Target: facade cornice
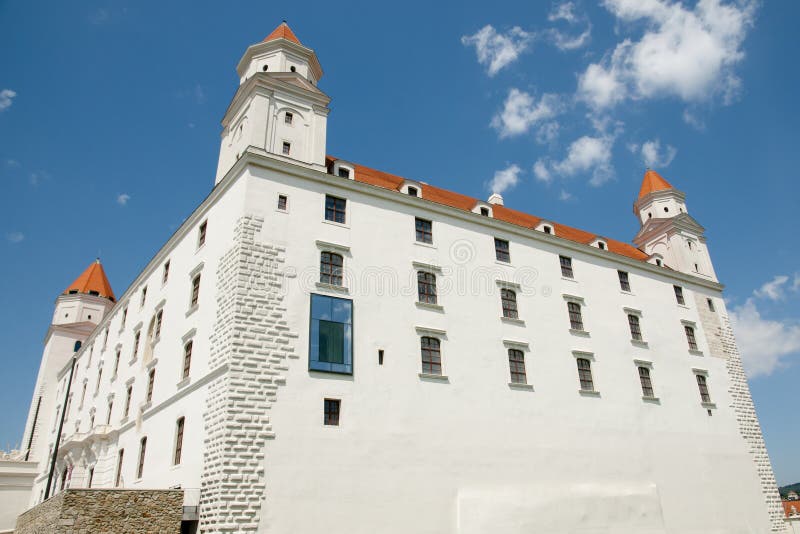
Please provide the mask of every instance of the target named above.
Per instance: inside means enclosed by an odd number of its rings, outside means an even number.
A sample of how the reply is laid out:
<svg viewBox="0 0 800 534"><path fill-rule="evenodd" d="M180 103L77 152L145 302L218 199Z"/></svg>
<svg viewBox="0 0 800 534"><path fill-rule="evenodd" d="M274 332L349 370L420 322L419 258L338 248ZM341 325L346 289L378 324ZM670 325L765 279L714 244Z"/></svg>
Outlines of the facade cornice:
<svg viewBox="0 0 800 534"><path fill-rule="evenodd" d="M665 233L671 236L678 232L685 231L690 233L696 236L702 240L705 228L701 225L692 217L686 213L683 213L671 218L657 219L648 220L642 227L633 240L634 244L641 246L651 241L654 235L658 234L659 236Z"/></svg>

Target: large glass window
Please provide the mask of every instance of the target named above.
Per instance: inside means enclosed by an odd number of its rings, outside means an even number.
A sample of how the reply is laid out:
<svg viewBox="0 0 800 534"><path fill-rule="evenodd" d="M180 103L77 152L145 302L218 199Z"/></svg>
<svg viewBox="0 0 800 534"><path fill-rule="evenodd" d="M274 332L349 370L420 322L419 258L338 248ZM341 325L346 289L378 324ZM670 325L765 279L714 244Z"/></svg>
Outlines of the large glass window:
<svg viewBox="0 0 800 534"><path fill-rule="evenodd" d="M310 337L309 369L323 371L348 374L352 374L352 300L311 294L311 314Z"/></svg>

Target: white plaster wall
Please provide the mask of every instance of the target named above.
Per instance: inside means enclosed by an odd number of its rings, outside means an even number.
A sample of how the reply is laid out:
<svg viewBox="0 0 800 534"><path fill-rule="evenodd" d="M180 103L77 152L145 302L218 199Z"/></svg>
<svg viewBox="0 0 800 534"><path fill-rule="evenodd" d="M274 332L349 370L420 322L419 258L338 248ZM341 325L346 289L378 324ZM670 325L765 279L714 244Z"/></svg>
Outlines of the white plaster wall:
<svg viewBox="0 0 800 534"><path fill-rule="evenodd" d="M37 463L32 462L0 460L0 504L0 532L13 532L18 515L27 509L32 483L36 473Z"/></svg>
<svg viewBox="0 0 800 534"><path fill-rule="evenodd" d="M560 278L557 243L542 243L480 226L429 212L423 200L411 209L358 193L343 193L334 185L304 184L264 171L254 171L261 177L249 183L246 212L265 217L263 241L287 246L287 266L295 266L300 275L288 283L289 323L298 326L300 359L292 362L273 414L276 439L266 445L267 498L262 515L261 532L486 532L485 521L511 506L515 510L504 533L563 524L564 505L580 487L588 496L574 503L573 513L592 515L597 498L608 496L607 521L598 521L595 532L767 532L769 528L758 476L731 411L725 361L710 356L696 308L676 304L670 278L630 268L633 295L620 292L613 254L604 259L573 253L576 282ZM379 296L353 283L355 349L353 376L329 375L307 371L309 296L318 272L319 251L316 239L351 247L344 267L357 278L370 269L394 273L404 291ZM521 326L503 323L494 277L512 278L521 267L532 268L534 294L520 296ZM415 325L445 330L442 352L448 382L420 380L419 339ZM412 260L441 266L446 274L438 279L443 313L417 308ZM526 369L534 391L510 390L504 338L530 343ZM580 396L573 349L595 352L594 377L600 398ZM585 298L584 322L592 337L570 335L563 292ZM347 226L324 223L323 199L325 191L349 198ZM643 402L634 359L651 360L658 404ZM646 349L631 344L624 306L641 310ZM419 246L414 241L414 214L434 219L434 247ZM692 368L706 369L715 409L711 418L701 404ZM322 426L322 405L325 397L342 398L342 423L339 428ZM494 262L493 236L511 240L512 268ZM703 357L689 354L681 320L694 321ZM481 269L491 290L458 289L458 279L473 280ZM287 215L274 210L278 192L289 195L290 211ZM474 260L459 264L454 249L470 250ZM502 503L492 502L496 490L509 497ZM385 349L385 365L377 364L377 349ZM684 287L689 304L694 287ZM556 487L564 499L552 499Z"/></svg>

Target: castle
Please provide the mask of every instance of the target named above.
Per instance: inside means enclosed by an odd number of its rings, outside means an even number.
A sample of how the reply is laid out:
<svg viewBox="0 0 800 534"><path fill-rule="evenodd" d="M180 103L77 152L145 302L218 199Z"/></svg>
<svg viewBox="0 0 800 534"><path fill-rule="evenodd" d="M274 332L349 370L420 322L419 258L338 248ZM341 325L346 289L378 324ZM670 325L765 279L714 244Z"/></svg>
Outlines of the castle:
<svg viewBox="0 0 800 534"><path fill-rule="evenodd" d="M690 215L684 194L651 169L646 172L633 210L641 225L632 245L508 208L497 193L483 201L326 155L326 127L330 98L317 87L323 72L315 52L302 44L284 22L262 42L250 46L236 67L241 82L225 114L215 187L120 296L115 295L98 260L57 298L23 437L24 454L39 465L29 504L32 508L69 489L181 490L183 527L203 532L507 534L527 532L690 533L783 533L781 503L702 226Z"/></svg>

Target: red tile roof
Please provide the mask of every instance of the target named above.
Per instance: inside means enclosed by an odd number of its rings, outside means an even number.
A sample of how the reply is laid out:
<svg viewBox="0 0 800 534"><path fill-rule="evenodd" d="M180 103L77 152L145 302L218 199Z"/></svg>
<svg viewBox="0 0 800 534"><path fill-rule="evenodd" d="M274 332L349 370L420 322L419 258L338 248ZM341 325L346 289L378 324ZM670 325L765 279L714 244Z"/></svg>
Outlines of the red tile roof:
<svg viewBox="0 0 800 534"><path fill-rule="evenodd" d="M645 173L640 190L639 195L640 199L650 193L662 190L673 189L672 185L668 182L655 171L650 169L648 169Z"/></svg>
<svg viewBox="0 0 800 534"><path fill-rule="evenodd" d="M786 517L796 516L800 515L800 500L795 500L793 501L782 501L783 506Z"/></svg>
<svg viewBox="0 0 800 534"><path fill-rule="evenodd" d="M109 282L99 259L89 266L62 294L68 294L76 292L83 294L88 294L95 292L100 296L114 301L115 297Z"/></svg>
<svg viewBox="0 0 800 534"><path fill-rule="evenodd" d="M271 33L265 38L263 42L265 42L281 38L287 39L297 44L302 44L289 27L287 23L284 21Z"/></svg>
<svg viewBox="0 0 800 534"><path fill-rule="evenodd" d="M448 206L467 211L471 211L478 200L474 198L449 191L430 185L424 185L422 195L424 199ZM399 191L405 179L401 177L360 165L355 164L355 180L360 182L387 189ZM495 219L526 228L533 229L544 219L539 217L498 205L493 205L493 214ZM554 233L558 237L579 243L588 245L597 238L597 234L554 223ZM645 262L648 257L645 253L631 245L623 242L608 239L606 241L610 252ZM330 166L337 158L328 155L326 163Z"/></svg>

